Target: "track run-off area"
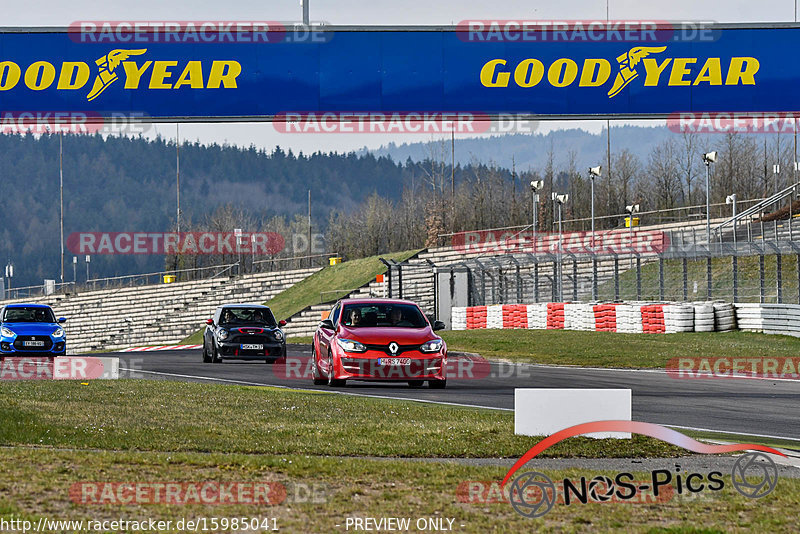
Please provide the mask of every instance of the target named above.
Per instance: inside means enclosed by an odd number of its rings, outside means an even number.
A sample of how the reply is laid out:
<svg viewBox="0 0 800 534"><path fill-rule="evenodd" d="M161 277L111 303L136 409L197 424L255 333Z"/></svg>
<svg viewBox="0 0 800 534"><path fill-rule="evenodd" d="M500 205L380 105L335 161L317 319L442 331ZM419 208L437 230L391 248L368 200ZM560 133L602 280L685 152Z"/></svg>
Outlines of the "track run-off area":
<svg viewBox="0 0 800 534"><path fill-rule="evenodd" d="M756 378L716 379L680 379L671 377L664 370L642 369L613 369L488 362L488 372L469 378L449 378L447 389L411 388L404 382L348 382L345 387L314 386L311 380L301 375L301 370L306 369L311 352L309 345L289 344L287 363L266 364L262 362L231 360L216 364L203 364L200 349L126 353L105 353L93 355L120 357L120 378L156 379L328 391L342 394L406 400L508 411L514 411L514 388L628 388L632 390L632 419L684 429L748 435L770 438L800 440L800 427L796 423L796 407L800 402L800 381ZM456 360L470 357L451 354L450 361Z"/></svg>

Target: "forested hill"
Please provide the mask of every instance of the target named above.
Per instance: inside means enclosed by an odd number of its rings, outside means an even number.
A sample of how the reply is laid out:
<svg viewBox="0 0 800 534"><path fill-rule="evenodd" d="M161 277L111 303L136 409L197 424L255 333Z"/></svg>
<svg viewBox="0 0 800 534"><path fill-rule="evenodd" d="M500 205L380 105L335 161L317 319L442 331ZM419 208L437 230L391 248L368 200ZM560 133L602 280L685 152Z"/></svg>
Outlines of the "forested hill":
<svg viewBox="0 0 800 534"><path fill-rule="evenodd" d="M353 209L374 192L389 199L399 199L405 180L422 180L426 172L415 164L407 167L386 157L375 157L369 154L328 154L298 155L276 148L271 151L226 146L184 143L180 148L181 205L184 220L200 221L218 206L228 203L245 210L259 220L283 214L289 219L306 212L308 190L312 189L312 210L315 223L325 226L331 208L343 210ZM174 223L176 210L176 147L174 141L80 135L65 135L63 139L64 233L92 231L168 231ZM44 278L59 278L59 140L57 135L0 135L0 180L3 190L3 204L0 213L0 266L11 260L15 267L14 286L41 284ZM93 275L108 276L163 269L165 258L157 256L128 256L115 258L97 257L92 265ZM65 281L72 281L72 255L66 251ZM78 280L85 278L85 268L81 257Z"/></svg>

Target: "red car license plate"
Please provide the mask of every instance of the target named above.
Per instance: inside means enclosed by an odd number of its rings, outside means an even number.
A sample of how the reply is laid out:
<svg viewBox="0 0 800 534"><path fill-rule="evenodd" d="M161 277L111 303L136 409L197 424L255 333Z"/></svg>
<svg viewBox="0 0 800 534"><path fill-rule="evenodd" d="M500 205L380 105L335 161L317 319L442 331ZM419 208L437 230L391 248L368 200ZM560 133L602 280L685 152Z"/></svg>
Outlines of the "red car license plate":
<svg viewBox="0 0 800 534"><path fill-rule="evenodd" d="M378 361L380 365L410 365L412 359L408 358L382 358Z"/></svg>

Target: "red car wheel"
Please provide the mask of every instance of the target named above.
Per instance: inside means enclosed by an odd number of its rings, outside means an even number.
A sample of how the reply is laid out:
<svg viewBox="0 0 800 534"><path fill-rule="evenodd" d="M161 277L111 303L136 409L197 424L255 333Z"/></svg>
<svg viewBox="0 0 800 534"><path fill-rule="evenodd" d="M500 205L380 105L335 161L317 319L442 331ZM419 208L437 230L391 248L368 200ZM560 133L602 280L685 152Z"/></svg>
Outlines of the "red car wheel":
<svg viewBox="0 0 800 534"><path fill-rule="evenodd" d="M345 385L346 380L342 379L335 379L335 370L332 353L329 349L328 356L328 385L331 387L340 387Z"/></svg>

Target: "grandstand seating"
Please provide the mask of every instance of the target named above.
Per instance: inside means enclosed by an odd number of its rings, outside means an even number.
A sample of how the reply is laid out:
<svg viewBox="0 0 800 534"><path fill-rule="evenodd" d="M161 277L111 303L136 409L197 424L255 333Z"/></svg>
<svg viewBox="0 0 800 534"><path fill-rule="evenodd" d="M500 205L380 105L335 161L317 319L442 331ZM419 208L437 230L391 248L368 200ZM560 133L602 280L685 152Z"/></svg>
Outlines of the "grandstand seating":
<svg viewBox="0 0 800 534"><path fill-rule="evenodd" d="M69 353L116 349L137 345L170 344L177 343L202 327L216 307L227 302L263 303L317 271L317 268L253 274L241 276L153 285L125 287L84 292L66 295L55 295L34 299L38 302L51 305L57 316L67 316L68 348ZM30 301L32 299L14 299L2 303Z"/></svg>

